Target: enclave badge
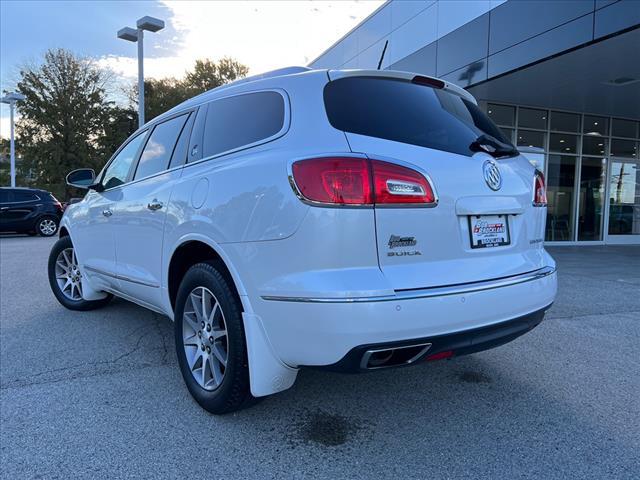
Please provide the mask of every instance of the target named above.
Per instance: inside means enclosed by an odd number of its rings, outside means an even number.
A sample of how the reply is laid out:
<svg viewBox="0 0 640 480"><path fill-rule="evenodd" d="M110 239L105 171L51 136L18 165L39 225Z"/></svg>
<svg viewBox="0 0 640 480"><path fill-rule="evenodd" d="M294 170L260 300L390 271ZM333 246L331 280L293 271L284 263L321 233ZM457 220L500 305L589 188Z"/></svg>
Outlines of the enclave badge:
<svg viewBox="0 0 640 480"><path fill-rule="evenodd" d="M405 247L414 246L417 244L415 237L402 237L394 235L391 235L388 244L389 248Z"/></svg>
<svg viewBox="0 0 640 480"><path fill-rule="evenodd" d="M411 247L417 245L417 240L412 236L404 237L393 235L391 235L388 242L388 247L392 249L400 247ZM421 255L421 252L417 250L411 251L387 252L387 256L408 256Z"/></svg>

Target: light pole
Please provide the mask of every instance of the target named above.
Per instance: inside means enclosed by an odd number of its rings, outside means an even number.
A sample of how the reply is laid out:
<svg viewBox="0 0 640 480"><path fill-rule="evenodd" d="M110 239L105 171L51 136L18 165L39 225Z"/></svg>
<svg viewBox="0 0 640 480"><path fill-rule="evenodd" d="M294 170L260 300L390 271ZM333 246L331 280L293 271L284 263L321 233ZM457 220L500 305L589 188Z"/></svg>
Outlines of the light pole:
<svg viewBox="0 0 640 480"><path fill-rule="evenodd" d="M143 43L144 31L156 32L163 29L165 25L162 20L150 16L146 16L139 19L136 24L136 29L128 27L120 29L117 33L117 37L121 39L133 42L137 42L138 52L138 69L139 113L139 127L143 126L145 122L144 115L144 82L143 59Z"/></svg>
<svg viewBox="0 0 640 480"><path fill-rule="evenodd" d="M24 95L14 92L10 92L0 99L2 103L9 104L10 108L10 169L11 187L15 187L15 149L14 126L14 115L15 103L25 99Z"/></svg>

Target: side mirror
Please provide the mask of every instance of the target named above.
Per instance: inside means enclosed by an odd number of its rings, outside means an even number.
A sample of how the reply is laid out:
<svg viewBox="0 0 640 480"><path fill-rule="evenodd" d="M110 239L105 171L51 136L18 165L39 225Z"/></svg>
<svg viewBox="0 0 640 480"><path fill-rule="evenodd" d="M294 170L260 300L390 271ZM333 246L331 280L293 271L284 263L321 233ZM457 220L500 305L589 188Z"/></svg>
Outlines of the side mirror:
<svg viewBox="0 0 640 480"><path fill-rule="evenodd" d="M66 183L71 186L82 189L87 189L91 188L94 184L96 175L94 170L85 168L83 169L78 169L74 170L67 174L66 179Z"/></svg>

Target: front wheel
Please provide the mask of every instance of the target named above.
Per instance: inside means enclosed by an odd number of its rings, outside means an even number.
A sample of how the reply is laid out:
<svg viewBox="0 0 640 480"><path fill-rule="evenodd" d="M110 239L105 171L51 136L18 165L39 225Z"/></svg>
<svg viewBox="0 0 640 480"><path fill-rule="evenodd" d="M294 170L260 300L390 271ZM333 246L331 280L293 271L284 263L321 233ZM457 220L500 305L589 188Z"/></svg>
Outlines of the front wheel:
<svg viewBox="0 0 640 480"><path fill-rule="evenodd" d="M54 245L50 253L48 265L48 276L51 289L57 299L62 305L71 310L75 310L84 311L99 308L107 304L112 298L112 294L107 294L106 298L98 300L85 300L82 295L83 281L82 275L79 269L77 259L73 245L69 236L66 236L59 239Z"/></svg>
<svg viewBox="0 0 640 480"><path fill-rule="evenodd" d="M56 234L58 228L59 222L56 218L52 217L44 217L39 220L36 225L36 230L39 235L45 237L50 237Z"/></svg>
<svg viewBox="0 0 640 480"><path fill-rule="evenodd" d="M240 301L232 291L232 287L220 272L211 263L199 263L190 268L181 283L176 300L175 319L175 345L180 369L188 390L197 402L206 410L215 414L222 414L238 410L253 402L253 398L250 392L246 343Z"/></svg>

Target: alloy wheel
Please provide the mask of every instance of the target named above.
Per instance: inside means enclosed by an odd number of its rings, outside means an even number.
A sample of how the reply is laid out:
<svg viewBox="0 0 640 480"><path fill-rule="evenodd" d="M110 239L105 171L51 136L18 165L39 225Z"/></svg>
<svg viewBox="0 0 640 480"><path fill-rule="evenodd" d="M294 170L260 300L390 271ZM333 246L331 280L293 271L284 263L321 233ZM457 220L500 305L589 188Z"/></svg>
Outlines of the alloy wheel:
<svg viewBox="0 0 640 480"><path fill-rule="evenodd" d="M228 361L228 344L225 318L220 304L214 294L205 287L197 287L192 290L187 299L183 316L183 344L188 365L193 377L202 388L209 391L217 389L223 381Z"/></svg>
<svg viewBox="0 0 640 480"><path fill-rule="evenodd" d="M40 232L44 235L49 236L53 235L56 231L57 230L57 226L56 222L51 219L46 218L48 219L44 219L40 222L39 227Z"/></svg>
<svg viewBox="0 0 640 480"><path fill-rule="evenodd" d="M73 301L77 301L82 300L82 276L78 266L77 259L73 248L66 248L60 252L56 260L55 269L56 281L60 290L65 297Z"/></svg>

